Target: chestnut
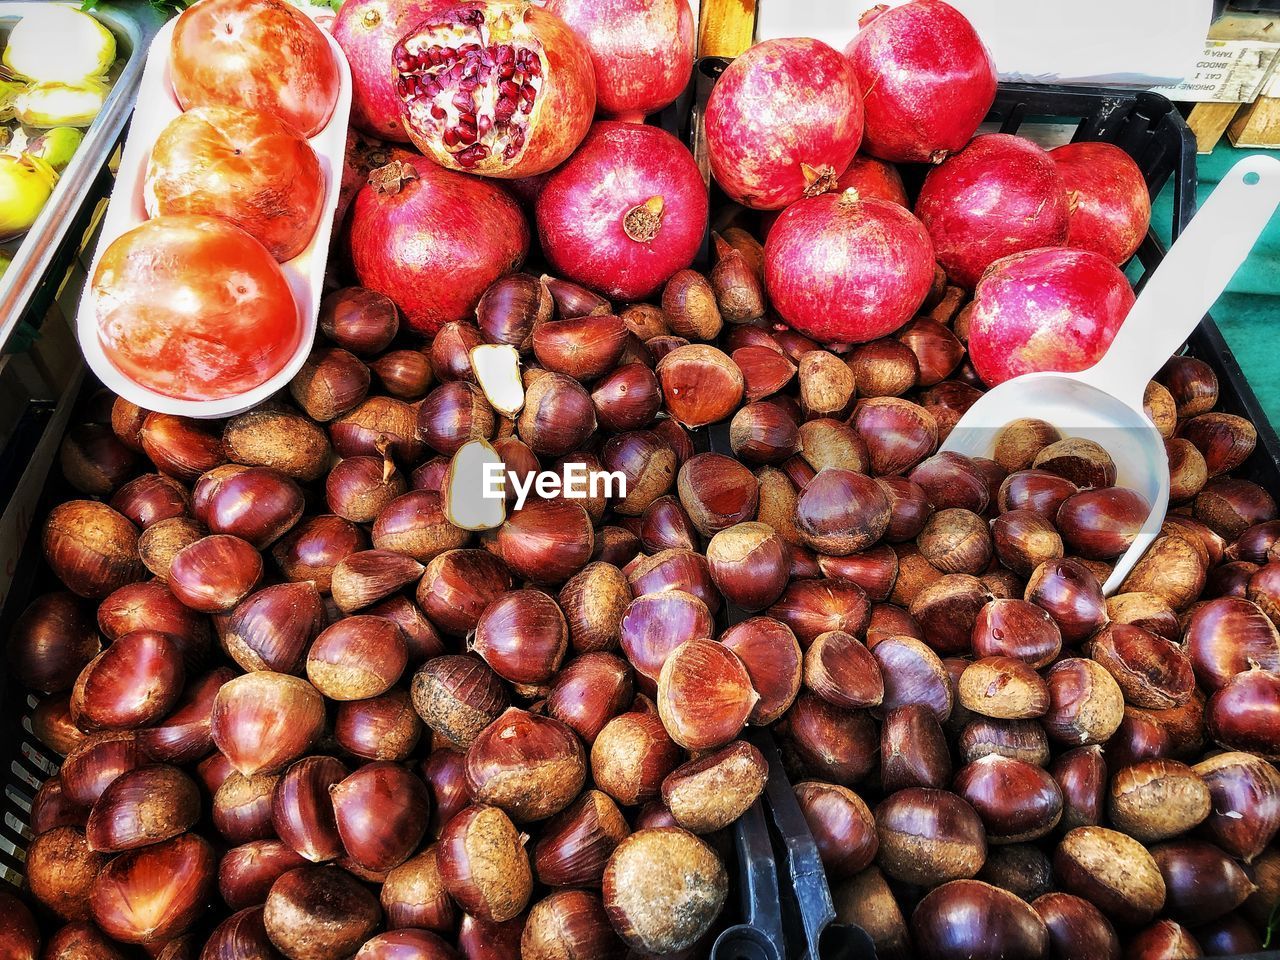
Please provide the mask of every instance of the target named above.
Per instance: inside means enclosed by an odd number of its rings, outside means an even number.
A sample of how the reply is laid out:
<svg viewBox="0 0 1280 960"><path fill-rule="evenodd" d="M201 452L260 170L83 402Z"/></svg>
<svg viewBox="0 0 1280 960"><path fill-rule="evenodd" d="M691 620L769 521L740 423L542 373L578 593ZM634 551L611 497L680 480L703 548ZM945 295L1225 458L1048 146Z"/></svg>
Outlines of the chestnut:
<svg viewBox="0 0 1280 960"><path fill-rule="evenodd" d="M714 453L701 453L691 458L680 467L677 479L677 488L679 499L694 525L703 536L709 537L733 525L754 519L758 503L758 481L746 467L729 457Z"/></svg>
<svg viewBox="0 0 1280 960"><path fill-rule="evenodd" d="M1180 640L1183 632L1176 615L1163 598L1147 593L1117 593L1107 599L1107 614L1112 622L1132 624L1165 639L1176 642Z"/></svg>
<svg viewBox="0 0 1280 960"><path fill-rule="evenodd" d="M516 708L508 708L473 740L467 750L465 771L469 793L476 802L500 807L515 821L522 823L547 818L565 808L581 791L586 772L586 760L581 743L570 727L553 717L541 716Z"/></svg>
<svg viewBox="0 0 1280 960"><path fill-rule="evenodd" d="M799 444L799 456L789 458L780 465L799 489L803 491L816 474L828 468L838 468L865 475L871 468L866 442L847 424L833 418L820 418L804 422L798 430ZM784 402L783 397L776 397L771 401L778 405Z"/></svg>
<svg viewBox="0 0 1280 960"><path fill-rule="evenodd" d="M306 650L327 622L322 600L313 583L304 581L272 585L256 592L238 605L228 617L221 633L222 646L238 665L248 671L265 670L292 674L300 670Z"/></svg>
<svg viewBox="0 0 1280 960"><path fill-rule="evenodd" d="M981 659L967 666L960 677L957 690L959 702L967 709L975 713L1000 719L1030 719L1044 715L1049 707L1050 698L1048 685L1030 665L1014 657L996 656Z"/></svg>
<svg viewBox="0 0 1280 960"><path fill-rule="evenodd" d="M619 803L630 806L638 805L658 796L662 782L681 761L682 751L668 733L660 717L651 712L628 712L613 718L601 730L591 747L590 760L592 778L598 787Z"/></svg>
<svg viewBox="0 0 1280 960"><path fill-rule="evenodd" d="M1195 957L1203 956L1198 943L1195 938L1186 928L1174 921L1163 918L1135 934L1130 940L1126 956L1135 960L1154 960L1154 958Z"/></svg>
<svg viewBox="0 0 1280 960"><path fill-rule="evenodd" d="M620 643L622 651L638 675L637 681L641 689L654 692L663 667L673 650L686 641L697 639L710 639L715 628L711 614L702 600L682 590L675 589L638 596L627 605L620 624Z"/></svg>
<svg viewBox="0 0 1280 960"><path fill-rule="evenodd" d="M201 803L197 785L178 768L166 765L149 765L125 772L108 786L91 810L85 828L85 835L89 848L95 851L115 853L170 839L188 830L199 818Z"/></svg>
<svg viewBox="0 0 1280 960"><path fill-rule="evenodd" d="M218 889L225 903L234 911L264 904L271 887L279 876L293 869L305 865L306 861L280 840L264 839L249 842L228 850L222 857L218 870Z"/></svg>
<svg viewBox="0 0 1280 960"><path fill-rule="evenodd" d="M908 788L889 795L874 810L879 843L878 864L889 876L902 882L924 886L933 886L976 875L985 860L987 848L985 832L979 815L965 800L953 793L932 788Z"/></svg>
<svg viewBox="0 0 1280 960"><path fill-rule="evenodd" d="M1116 681L1128 702L1140 707L1163 709L1177 706L1189 699L1195 684L1191 662L1179 647L1138 627L1127 624L1109 624L1094 636L1087 647L1091 658L1102 665Z"/></svg>
<svg viewBox="0 0 1280 960"><path fill-rule="evenodd" d="M1262 853L1280 828L1280 775L1272 765L1251 754L1233 751L1218 754L1203 760L1190 769L1207 787L1211 801L1210 809L1205 822L1205 832L1220 846L1232 855L1250 861Z"/></svg>
<svg viewBox="0 0 1280 960"><path fill-rule="evenodd" d="M29 604L14 624L7 643L8 662L15 678L24 686L46 694L70 690L81 671L101 652L101 642L96 631L91 610L77 597L65 590L39 596Z"/></svg>
<svg viewBox="0 0 1280 960"><path fill-rule="evenodd" d="M780 404L767 401L748 403L733 416L730 426L730 444L735 456L744 461L757 464L777 463L798 452L799 444L798 424Z"/></svg>
<svg viewBox="0 0 1280 960"><path fill-rule="evenodd" d="M523 960L558 960L565 957L598 958L617 956L622 946L611 926L599 896L580 890L564 890L555 892L532 906L525 921L520 942L520 955Z"/></svg>
<svg viewBox="0 0 1280 960"><path fill-rule="evenodd" d="M924 491L929 501L936 509L961 508L980 514L985 512L990 496L988 484L971 459L951 452L944 452L935 455L919 464L908 474L908 478L920 486Z"/></svg>
<svg viewBox="0 0 1280 960"><path fill-rule="evenodd" d="M688 949L700 940L720 913L729 890L725 868L713 850L694 835L674 826L637 831L622 841L610 856L602 880L603 903L612 927L630 947L649 953L667 954Z"/></svg>
<svg viewBox="0 0 1280 960"><path fill-rule="evenodd" d="M399 329L398 311L392 300L385 295L362 287L345 287L331 292L322 299L319 314L319 327L327 338L342 347L360 355L376 355L386 349L394 339Z"/></svg>
<svg viewBox="0 0 1280 960"><path fill-rule="evenodd" d="M1053 889L1052 863L1046 853L1037 845L1030 843L1014 843L990 847L987 859L975 879L1007 891L1029 902Z"/></svg>
<svg viewBox="0 0 1280 960"><path fill-rule="evenodd" d="M509 702L507 691L500 678L478 657L463 655L446 655L431 659L420 667L411 681L411 697L414 709L431 730L455 745L465 749L495 719L507 708Z"/></svg>
<svg viewBox="0 0 1280 960"><path fill-rule="evenodd" d="M1243 417L1223 412L1207 412L1195 416L1179 424L1178 435L1194 444L1204 456L1210 478L1235 470L1252 454L1257 440L1257 432L1253 424Z"/></svg>
<svg viewBox="0 0 1280 960"><path fill-rule="evenodd" d="M884 682L877 662L863 644L844 631L831 631L817 636L804 655L804 683L806 687L837 706L850 709L879 706L884 696Z"/></svg>
<svg viewBox="0 0 1280 960"><path fill-rule="evenodd" d="M210 719L211 735L214 743L237 771L246 776L277 771L304 754L320 736L325 722L324 699L313 685L297 677L262 671L239 676L222 685L215 696Z"/></svg>
<svg viewBox="0 0 1280 960"><path fill-rule="evenodd" d="M1035 669L1045 667L1059 655L1062 643L1061 633L1057 625L1045 610L1031 603L1018 599L993 599L980 609L974 623L971 641L973 652L978 657L1008 656L1022 660Z"/></svg>
<svg viewBox="0 0 1280 960"><path fill-rule="evenodd" d="M881 544L857 554L838 556L817 555L816 560L819 574L832 579L852 582L861 587L869 599L877 602L889 599L897 579L899 564L898 558L893 548L886 544ZM792 575L795 576L795 556L793 547Z"/></svg>
<svg viewBox="0 0 1280 960"><path fill-rule="evenodd" d="M957 957L990 960L1007 957L1035 958L1048 956L1049 936L1047 927L1033 908L1012 893L980 881L969 879L955 879L929 892L919 903L911 918L912 942L925 960L946 960Z"/></svg>
<svg viewBox="0 0 1280 960"><path fill-rule="evenodd" d="M1232 912L1209 924L1197 926L1195 933L1196 940L1208 956L1230 956L1260 952L1263 948L1263 940L1259 933L1248 920L1239 913Z"/></svg>
<svg viewBox="0 0 1280 960"><path fill-rule="evenodd" d="M676 497L665 495L652 502L641 515L639 526L639 536L643 548L655 553L670 549L693 550L698 544L698 533L687 513Z"/></svg>
<svg viewBox="0 0 1280 960"><path fill-rule="evenodd" d="M1187 832L1203 821L1210 814L1211 798L1209 788L1192 768L1173 760L1159 758L1139 761L1118 771L1112 781L1109 794L1109 817L1114 826L1138 840L1148 843L1173 837Z"/></svg>
<svg viewBox="0 0 1280 960"><path fill-rule="evenodd" d="M166 519L187 515L190 509L190 497L186 487L176 480L158 473L148 473L130 480L119 488L111 498L110 505L143 531L153 524Z"/></svg>
<svg viewBox="0 0 1280 960"><path fill-rule="evenodd" d="M451 636L463 636L474 630L481 614L490 602L510 590L514 584L511 572L500 559L483 550L460 549L447 551L433 558L427 565L416 591L415 597L418 605L437 629Z"/></svg>
<svg viewBox="0 0 1280 960"><path fill-rule="evenodd" d="M656 370L662 389L666 408L672 417L688 428L701 427L723 419L739 407L745 388L744 379L738 366L724 352L705 344L689 344L677 348L659 359Z"/></svg>
<svg viewBox="0 0 1280 960"><path fill-rule="evenodd" d="M120 587L143 578L144 570L137 553L138 531L126 518L105 504L87 500L74 500L55 506L44 523L42 543L45 558L56 575L69 590L81 597L102 599Z"/></svg>
<svg viewBox="0 0 1280 960"><path fill-rule="evenodd" d="M875 544L886 532L890 517L889 501L883 489L869 477L846 469L830 468L820 472L801 493L796 508L796 527L805 543L820 553L839 555L855 553Z"/></svg>
<svg viewBox="0 0 1280 960"><path fill-rule="evenodd" d="M247 541L235 536L222 534L203 537L178 551L171 561L169 579L170 590L187 606L200 612L215 613L229 611L249 595L262 576L263 568L261 555Z"/></svg>
<svg viewBox="0 0 1280 960"><path fill-rule="evenodd" d="M1235 597L1221 597L1209 601L1195 608L1188 617L1184 637L1185 650L1198 679L1204 688L1211 691L1221 689L1236 675L1256 666L1266 670L1280 670L1280 634L1273 623L1257 605L1249 600Z"/></svg>
<svg viewBox="0 0 1280 960"><path fill-rule="evenodd" d="M159 946L185 933L202 915L213 892L217 859L210 845L195 834L184 834L165 841L121 854L104 867L94 880L88 899L94 921L110 937L120 942Z"/></svg>
<svg viewBox="0 0 1280 960"><path fill-rule="evenodd" d="M949 508L934 513L926 523L917 540L917 545L922 555L931 565L945 573L956 574L979 574L989 566L993 552L992 539L985 522L976 514L961 508Z"/></svg>
<svg viewBox="0 0 1280 960"><path fill-rule="evenodd" d="M1106 742L1121 724L1124 707L1123 693L1113 677L1103 666L1092 660L1080 658L1067 658L1057 662L1046 674L1050 705L1042 720L1050 738L1065 744L1083 745Z"/></svg>
<svg viewBox="0 0 1280 960"><path fill-rule="evenodd" d="M1063 477L1082 489L1106 488L1114 485L1116 480L1116 465L1106 450L1094 441L1079 437L1070 437L1052 443L1045 447L1037 454L1032 463L1033 469L1046 471Z"/></svg>
<svg viewBox="0 0 1280 960"><path fill-rule="evenodd" d="M994 551L1000 562L1013 571L1023 576L1029 576L1041 563L1064 557L1064 546L1062 537L1047 518L1034 510L1024 509L1007 510L991 522L991 534Z"/></svg>
<svg viewBox="0 0 1280 960"><path fill-rule="evenodd" d="M951 760L944 733L936 717L927 707L919 704L907 704L887 711L881 728L880 751L880 780L887 794L911 787L943 788L951 782Z"/></svg>
<svg viewBox="0 0 1280 960"><path fill-rule="evenodd" d="M215 828L228 843L237 844L268 838L272 835L272 816L273 794L279 778L274 774L257 774L248 776L232 771L221 783L213 796L212 819Z"/></svg>
<svg viewBox="0 0 1280 960"><path fill-rule="evenodd" d="M1204 587L1206 565L1197 546L1181 536L1164 535L1156 539L1121 584L1119 592L1149 592L1161 597L1176 611L1184 609L1198 598Z"/></svg>
<svg viewBox="0 0 1280 960"><path fill-rule="evenodd" d="M1055 781L1043 768L1019 759L989 754L963 767L956 775L953 790L976 810L983 822L990 843L1013 843L1029 841L1045 835L1056 826L1062 814L1063 802L1062 794Z"/></svg>
<svg viewBox="0 0 1280 960"><path fill-rule="evenodd" d="M788 384L797 371L796 365L776 347L756 344L749 344L732 350L731 357L734 364L738 367L744 383L744 397L750 403L772 396Z"/></svg>
<svg viewBox="0 0 1280 960"><path fill-rule="evenodd" d="M1194 517L1206 525L1220 536L1230 540L1240 537L1249 526L1277 518L1277 505L1271 494L1257 484L1241 478L1219 477L1210 480L1195 498L1192 505Z"/></svg>
<svg viewBox="0 0 1280 960"><path fill-rule="evenodd" d="M704 556L691 550L666 550L649 557L639 557L624 570L635 597L667 591L683 591L701 600L711 614L715 614L720 608L722 599L712 579L708 562Z"/></svg>
<svg viewBox="0 0 1280 960"><path fill-rule="evenodd" d="M706 834L728 827L741 817L763 792L768 774L767 762L757 748L745 741L737 740L719 749L682 764L664 778L661 790L662 799L677 824L693 833Z"/></svg>
<svg viewBox="0 0 1280 960"><path fill-rule="evenodd" d="M745 667L733 652L722 645L706 639L693 639L683 643L672 651L663 664L658 682L657 704L662 723L674 741L689 750L705 750L722 745L736 736L745 724L759 696L753 689Z"/></svg>
<svg viewBox="0 0 1280 960"><path fill-rule="evenodd" d="M1056 526L1067 546L1074 552L1086 558L1106 560L1113 559L1124 553L1133 542L1150 512L1150 506L1142 496L1134 491L1119 486L1100 489L1084 490L1067 498L1059 508L1056 517Z"/></svg>
<svg viewBox="0 0 1280 960"><path fill-rule="evenodd" d="M1192 500L1204 487L1208 480L1207 465L1203 456L1196 447L1184 438L1172 438L1165 441L1166 452L1170 473L1170 503L1182 503Z"/></svg>
<svg viewBox="0 0 1280 960"><path fill-rule="evenodd" d="M800 690L803 673L803 654L794 633L784 624L770 617L748 618L732 626L720 636L719 641L738 656L746 670L752 686L759 696L747 722L757 726L765 726L780 718L791 706Z"/></svg>
<svg viewBox="0 0 1280 960"><path fill-rule="evenodd" d="M223 429L222 444L226 459L249 466L268 467L296 480L313 482L329 467L334 449L342 456L350 456L348 435L357 430L365 432L366 448L356 451L371 454L383 452L374 445L396 432L398 425L386 422L381 410L396 403L387 398L370 398L331 424L330 431L334 438L332 448L323 428L300 414L283 408L256 408L231 419ZM224 461L220 457L211 466Z"/></svg>
<svg viewBox="0 0 1280 960"><path fill-rule="evenodd" d="M831 884L831 893L837 922L854 924L861 928L871 937L878 957L884 960L907 960L912 957L905 919L894 895L880 870L873 865L853 877Z"/></svg>
<svg viewBox="0 0 1280 960"><path fill-rule="evenodd" d="M146 762L138 747L136 734L131 731L113 731L88 735L66 754L59 773L65 795L72 803L84 807L91 807L110 783L123 773Z"/></svg>
<svg viewBox="0 0 1280 960"><path fill-rule="evenodd" d="M566 620L570 641L575 650L582 653L610 649L617 644L623 614L632 597L629 583L618 567L610 563L598 561L589 564L567 581L558 595L559 605Z"/></svg>
<svg viewBox="0 0 1280 960"><path fill-rule="evenodd" d="M1045 609L1058 625L1065 645L1076 645L1089 638L1107 622L1106 604L1099 581L1078 561L1068 558L1045 561L1033 571L1027 584L1024 599Z"/></svg>
<svg viewBox="0 0 1280 960"><path fill-rule="evenodd" d="M875 767L879 742L874 724L866 711L841 709L807 691L799 696L786 716L780 730L786 737L786 745L802 771L812 777L846 786L854 784L866 777Z"/></svg>
<svg viewBox="0 0 1280 960"><path fill-rule="evenodd" d="M919 640L905 636L894 636L882 640L870 651L880 667L885 689L881 707L886 712L900 706L918 704L930 709L939 722L944 722L950 716L954 700L951 682L945 668L935 652Z"/></svg>
<svg viewBox="0 0 1280 960"><path fill-rule="evenodd" d="M1165 909L1172 916L1196 923L1213 921L1237 908L1257 889L1244 869L1217 846L1198 840L1177 840L1154 846L1150 854L1162 875L1167 894Z"/></svg>
<svg viewBox="0 0 1280 960"><path fill-rule="evenodd" d="M35 960L40 954L41 939L35 919L25 904L12 893L0 891L0 942L6 950L6 955L14 960Z"/></svg>
<svg viewBox="0 0 1280 960"><path fill-rule="evenodd" d="M850 789L834 784L808 781L797 784L795 788L796 798L814 839L824 867L831 878L849 877L868 867L877 854L878 842L875 819L863 800Z"/></svg>
<svg viewBox="0 0 1280 960"><path fill-rule="evenodd" d="M389 928L418 928L443 933L452 932L456 921L457 910L446 890L439 869L439 847L433 844L388 872L380 894L381 905Z"/></svg>
<svg viewBox="0 0 1280 960"><path fill-rule="evenodd" d="M1011 422L1001 429L996 438L993 459L1010 474L1030 468L1037 455L1046 447L1061 440L1061 434L1051 423L1035 418L1020 418Z"/></svg>
<svg viewBox="0 0 1280 960"><path fill-rule="evenodd" d="M599 790L587 790L568 807L549 822L533 852L533 865L538 881L549 886L599 886L609 855L630 832L625 819L611 798Z"/></svg>
<svg viewBox="0 0 1280 960"><path fill-rule="evenodd" d="M528 856L524 848L525 839L503 811L494 806L478 804L466 808L443 827L439 843L439 867L446 889L466 912L484 920L500 923L512 919L523 911L531 896L533 880Z"/></svg>
<svg viewBox="0 0 1280 960"><path fill-rule="evenodd" d="M426 831L430 798L426 785L414 774L404 767L390 761L377 761L361 766L344 779L329 788L337 831L347 856L359 866L372 872L386 872L403 863L417 847Z"/></svg>
<svg viewBox="0 0 1280 960"><path fill-rule="evenodd" d="M589 563L594 549L594 534L591 520L584 507L577 500L531 500L523 508L512 513L493 535L490 547L514 574L539 584L561 584Z"/></svg>
<svg viewBox="0 0 1280 960"><path fill-rule="evenodd" d="M859 396L869 398L888 396L900 396L917 384L920 372L917 357L910 347L900 341L888 338L883 338L856 346L847 357L847 362L853 372Z"/></svg>
<svg viewBox="0 0 1280 960"><path fill-rule="evenodd" d="M388 691L402 675L407 665L408 654L404 636L396 624L385 618L359 614L336 621L317 636L308 652L305 665L307 676L316 689L330 699L341 701L360 700L380 695Z"/></svg>
<svg viewBox="0 0 1280 960"><path fill-rule="evenodd" d="M1225 749L1251 752L1272 760L1280 759L1280 674L1259 668L1252 668L1236 675L1209 698L1205 718L1209 735Z"/></svg>
<svg viewBox="0 0 1280 960"><path fill-rule="evenodd" d="M35 901L65 920L83 920L90 916L89 896L96 878L111 858L91 850L81 830L69 826L55 828L33 839L27 849L24 867L27 885Z"/></svg>
<svg viewBox="0 0 1280 960"><path fill-rule="evenodd" d="M979 613L992 598L982 581L968 574L947 574L924 587L909 603L908 611L919 624L929 645L940 653L954 654L967 652L971 647L971 638Z"/></svg>
<svg viewBox="0 0 1280 960"><path fill-rule="evenodd" d="M625 516L639 516L650 503L669 491L674 481L679 464L676 452L655 430L638 430L615 435L605 442L601 450L601 460L606 470L620 472L626 479L626 495L618 499L613 505L616 512Z"/></svg>
<svg viewBox="0 0 1280 960"><path fill-rule="evenodd" d="M1157 380L1167 388L1176 402L1178 418L1188 418L1211 410L1218 404L1219 386L1216 373L1205 361L1186 355L1172 356L1157 375Z"/></svg>
<svg viewBox="0 0 1280 960"><path fill-rule="evenodd" d="M1165 906L1166 886L1159 866L1151 853L1137 841L1117 831L1097 826L1082 826L1071 830L1063 837L1054 854L1054 872L1063 890L1081 897L1101 909L1111 919L1124 925L1139 925L1150 921Z"/></svg>
<svg viewBox="0 0 1280 960"><path fill-rule="evenodd" d="M542 683L550 679L559 667L568 646L568 629L564 617L555 601L546 594L535 590L519 590L500 597L487 606L478 621L471 647L498 675L514 683Z"/></svg>
<svg viewBox="0 0 1280 960"><path fill-rule="evenodd" d="M365 549L370 545L367 536L352 520L329 514L305 518L272 547L272 555L286 580L298 582L311 581L319 592L323 594L330 592L332 571L336 564L347 555Z"/></svg>
<svg viewBox="0 0 1280 960"><path fill-rule="evenodd" d="M351 956L377 927L381 919L381 912L375 897L350 874L335 866L303 866L284 874L273 884L264 906L263 923L271 943L286 956L334 960Z"/></svg>
<svg viewBox="0 0 1280 960"><path fill-rule="evenodd" d="M653 371L643 363L627 363L606 375L594 385L591 398L599 425L608 431L620 432L645 428L653 422L661 407L662 398L660 385Z"/></svg>
<svg viewBox="0 0 1280 960"><path fill-rule="evenodd" d="M136 435L143 451L161 473L189 482L196 479L201 474L227 461L228 457L223 443L208 425L198 420L160 413L147 413Z"/></svg>
<svg viewBox="0 0 1280 960"><path fill-rule="evenodd" d="M783 623L791 629L802 646L807 648L818 635L829 631L840 630L855 636L862 633L868 621L870 606L865 591L856 584L837 580L798 580L790 583L776 602L765 611L768 616Z"/></svg>
<svg viewBox="0 0 1280 960"><path fill-rule="evenodd" d="M1001 720L978 716L968 721L960 730L958 745L962 759L970 764L985 756L996 755L1020 760L1039 766L1047 765L1049 758L1049 747L1043 726L1035 720ZM952 725L956 719L953 715Z"/></svg>
<svg viewBox="0 0 1280 960"><path fill-rule="evenodd" d="M904 475L938 448L939 432L937 420L926 408L895 396L861 398L849 423L866 444L872 472L878 476Z"/></svg>
<svg viewBox="0 0 1280 960"><path fill-rule="evenodd" d="M1049 935L1050 955L1056 957L1076 956L1101 960L1121 960L1120 941L1113 926L1098 908L1088 901L1068 893L1050 892L1037 897L1030 903L1047 927Z"/></svg>

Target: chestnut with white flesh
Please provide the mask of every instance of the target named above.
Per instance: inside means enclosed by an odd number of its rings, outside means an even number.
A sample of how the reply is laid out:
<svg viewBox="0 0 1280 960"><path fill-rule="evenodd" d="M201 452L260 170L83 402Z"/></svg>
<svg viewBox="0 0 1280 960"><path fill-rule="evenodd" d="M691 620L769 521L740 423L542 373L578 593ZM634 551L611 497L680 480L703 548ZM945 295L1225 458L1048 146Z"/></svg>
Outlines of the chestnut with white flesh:
<svg viewBox="0 0 1280 960"><path fill-rule="evenodd" d="M503 491L505 488L505 464L494 448L484 439L475 439L467 442L455 453L448 468L443 487L442 509L449 522L460 529L471 531L495 529L503 524L506 518L506 495L492 497L485 495L489 475L496 469L504 479Z"/></svg>
<svg viewBox="0 0 1280 960"><path fill-rule="evenodd" d="M1280 160L1261 154L1241 159L1215 189L1151 275L1105 355L1094 366L1075 373L1038 372L1013 378L985 393L964 415L940 449L970 456L991 456L998 433L1013 417L1042 419L1056 426L1064 437L1083 437L1097 442L1109 453L1117 468L1116 485L1137 491L1151 506L1150 514L1129 549L1120 557L1103 587L1106 594L1114 593L1159 533L1169 502L1170 478L1164 439L1143 411L1143 395L1149 381L1194 330L1243 263L1280 202Z"/></svg>
<svg viewBox="0 0 1280 960"><path fill-rule="evenodd" d="M515 347L507 344L483 344L472 348L469 354L472 369L487 400L494 410L512 420L524 406L525 392L520 370L519 354Z"/></svg>

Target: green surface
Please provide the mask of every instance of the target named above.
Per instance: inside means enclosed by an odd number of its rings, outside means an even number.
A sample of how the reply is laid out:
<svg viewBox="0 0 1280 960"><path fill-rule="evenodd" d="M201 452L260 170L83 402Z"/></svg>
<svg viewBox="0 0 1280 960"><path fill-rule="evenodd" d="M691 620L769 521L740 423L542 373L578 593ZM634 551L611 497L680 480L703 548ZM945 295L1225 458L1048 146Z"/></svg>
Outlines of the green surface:
<svg viewBox="0 0 1280 960"><path fill-rule="evenodd" d="M1273 425L1280 425L1280 215L1276 215L1247 261L1211 312ZM1231 147L1225 139L1212 153L1198 157L1198 194L1201 202L1237 160L1249 154L1267 152L1280 156L1280 151L1239 150ZM1152 221L1167 244L1172 214L1172 190L1170 185L1155 202Z"/></svg>

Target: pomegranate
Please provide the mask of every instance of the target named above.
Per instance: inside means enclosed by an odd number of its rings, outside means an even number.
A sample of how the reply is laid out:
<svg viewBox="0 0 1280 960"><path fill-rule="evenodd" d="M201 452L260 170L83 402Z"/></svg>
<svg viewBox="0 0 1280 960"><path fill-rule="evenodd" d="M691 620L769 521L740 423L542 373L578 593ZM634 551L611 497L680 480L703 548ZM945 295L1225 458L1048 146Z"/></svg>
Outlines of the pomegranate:
<svg viewBox="0 0 1280 960"><path fill-rule="evenodd" d="M1054 148L1049 153L1065 183L1071 205L1067 246L1096 251L1117 264L1123 264L1134 254L1147 233L1150 222L1150 195L1141 170L1129 155L1113 144L1101 142L1077 142Z"/></svg>
<svg viewBox="0 0 1280 960"><path fill-rule="evenodd" d="M536 202L537 224L543 250L552 268L560 275L616 299L636 300L651 296L675 272L690 265L700 246L707 226L708 200L705 186L692 155L678 139L656 127L613 121L597 122L576 154L547 181Z"/></svg>
<svg viewBox="0 0 1280 960"><path fill-rule="evenodd" d="M691 76L695 50L695 22L688 0L547 0L544 7L562 17L585 41L594 62L598 111L609 118L640 123L644 117L669 105L685 88Z"/></svg>
<svg viewBox="0 0 1280 960"><path fill-rule="evenodd" d="M369 137L349 127L344 152L344 161L338 186L338 198L335 220L337 224L345 223L347 212L359 191L367 182L369 174L372 170L385 165L393 160L408 160L418 155L416 152Z"/></svg>
<svg viewBox="0 0 1280 960"><path fill-rule="evenodd" d="M993 263L976 288L969 328L969 355L979 375L990 387L1024 373L1043 371L1075 372L1094 365L1106 351L1136 298L1123 273L1110 260L1094 251L1047 247L1011 255Z"/></svg>
<svg viewBox="0 0 1280 960"><path fill-rule="evenodd" d="M852 67L837 51L816 39L794 38L763 41L732 61L712 90L705 110L705 127L712 172L725 193L743 205L762 210L778 210L804 197L812 197L834 189L838 175L849 165L861 141L863 126L862 100Z"/></svg>
<svg viewBox="0 0 1280 960"><path fill-rule="evenodd" d="M851 62L864 97L865 120L864 151L876 157L896 162L939 162L966 145L990 109L996 93L998 78L993 60L966 16L942 0L914 0L890 10L881 4L862 15L859 32L843 51Z"/></svg>
<svg viewBox="0 0 1280 960"><path fill-rule="evenodd" d="M910 207L902 178L896 167L890 163L866 155L857 155L851 162L845 171L837 180L837 190L842 191L853 187L863 199L877 198L896 203L904 207Z"/></svg>
<svg viewBox="0 0 1280 960"><path fill-rule="evenodd" d="M392 55L396 90L404 106L403 126L418 149L446 168L501 178L525 177L554 169L574 151L589 130L596 100L594 69L587 46L558 16L521 0L514 3L464 2L446 8L426 18L397 44Z"/></svg>
<svg viewBox="0 0 1280 960"><path fill-rule="evenodd" d="M495 184L448 171L421 157L407 157L375 169L353 203L347 237L351 262L360 284L392 298L403 312L413 330L431 336L445 323L471 317L482 293L498 278L521 267L531 241L528 225L515 200Z"/></svg>
<svg viewBox="0 0 1280 960"><path fill-rule="evenodd" d="M1025 138L1004 134L981 135L928 174L917 200L915 212L931 235L938 261L954 284L972 289L988 266L1001 257L1039 247L1060 246L1066 242L1070 211L1065 184L1049 154Z"/></svg>
<svg viewBox="0 0 1280 960"><path fill-rule="evenodd" d="M352 125L359 130L389 141L409 142L401 121L401 104L390 71L391 53L399 39L435 11L452 5L456 0L348 0L339 8L331 33L350 63L352 78Z"/></svg>
<svg viewBox="0 0 1280 960"><path fill-rule="evenodd" d="M934 253L926 230L908 210L888 200L860 198L854 190L800 200L781 213L765 244L765 278L770 300L783 319L802 334L829 343L860 343L890 334L912 318L931 287L934 271Z"/></svg>

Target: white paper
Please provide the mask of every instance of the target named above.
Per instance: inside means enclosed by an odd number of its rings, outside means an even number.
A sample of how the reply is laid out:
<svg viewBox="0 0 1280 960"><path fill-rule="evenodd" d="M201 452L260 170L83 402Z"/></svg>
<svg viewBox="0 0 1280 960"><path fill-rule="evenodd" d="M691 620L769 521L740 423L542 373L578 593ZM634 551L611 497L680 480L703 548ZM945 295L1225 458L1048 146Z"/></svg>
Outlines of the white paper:
<svg viewBox="0 0 1280 960"><path fill-rule="evenodd" d="M1212 17L1212 0L959 0L949 0L971 20L994 57L1001 79L1008 81L1146 86L1177 82L1194 71ZM760 0L756 39L810 35L841 49L856 35L858 17L872 4L863 0ZM907 0L886 0L893 7Z"/></svg>

